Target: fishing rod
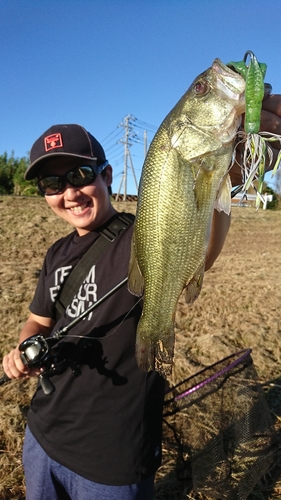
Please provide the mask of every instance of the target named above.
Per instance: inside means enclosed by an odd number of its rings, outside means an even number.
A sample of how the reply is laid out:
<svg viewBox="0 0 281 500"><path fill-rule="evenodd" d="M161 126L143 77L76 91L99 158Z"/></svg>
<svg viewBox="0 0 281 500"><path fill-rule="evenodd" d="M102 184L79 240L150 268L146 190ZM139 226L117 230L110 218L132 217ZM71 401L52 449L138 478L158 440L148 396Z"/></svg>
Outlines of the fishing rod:
<svg viewBox="0 0 281 500"><path fill-rule="evenodd" d="M67 334L70 329L71 329L82 320L96 308L112 295L119 289L128 281L128 277L126 277L96 302L93 304L67 325L56 330L52 336L53 338L57 338L58 340L63 336Z"/></svg>
<svg viewBox="0 0 281 500"><path fill-rule="evenodd" d="M30 368L38 368L43 369L38 378L43 391L47 396L55 391L55 387L49 379L49 376L58 373L62 373L68 360L64 359L59 361L58 357L60 350L55 351L52 349L58 342L62 338L67 335L68 332L88 315L118 290L128 281L128 277L126 277L104 295L96 302L90 306L76 318L65 326L59 328L49 337L45 337L41 334L36 334L26 339L19 345L20 357L22 362ZM0 386L12 380L4 373L0 380ZM80 371L73 363L71 366L72 371L75 376L79 375Z"/></svg>

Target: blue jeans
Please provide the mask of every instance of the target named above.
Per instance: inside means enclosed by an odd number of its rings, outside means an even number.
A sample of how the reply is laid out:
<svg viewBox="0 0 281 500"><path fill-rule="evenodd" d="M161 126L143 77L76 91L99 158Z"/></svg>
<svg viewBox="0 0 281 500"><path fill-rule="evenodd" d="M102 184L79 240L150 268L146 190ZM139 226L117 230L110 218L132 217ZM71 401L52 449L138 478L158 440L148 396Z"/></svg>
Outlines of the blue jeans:
<svg viewBox="0 0 281 500"><path fill-rule="evenodd" d="M25 475L26 487L26 500L153 500L153 493L154 477L152 477L142 483L124 486L109 486L96 483L88 480L75 473L51 459L49 457L41 447L30 431L27 426L25 437L23 452L23 463Z"/></svg>

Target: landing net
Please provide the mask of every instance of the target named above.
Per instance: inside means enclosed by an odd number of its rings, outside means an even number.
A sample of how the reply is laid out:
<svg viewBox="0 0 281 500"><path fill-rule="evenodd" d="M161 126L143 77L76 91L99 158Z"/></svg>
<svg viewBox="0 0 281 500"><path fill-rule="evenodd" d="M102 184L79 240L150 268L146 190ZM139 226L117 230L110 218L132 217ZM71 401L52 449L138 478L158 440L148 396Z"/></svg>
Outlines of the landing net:
<svg viewBox="0 0 281 500"><path fill-rule="evenodd" d="M275 457L277 444L272 421L262 388L258 382L257 374L251 356L251 349L247 349L227 357L183 381L167 392L164 410L164 421L174 433L178 446L177 478L181 480L189 479L191 467L194 490L216 499L245 500L262 476L267 472Z"/></svg>

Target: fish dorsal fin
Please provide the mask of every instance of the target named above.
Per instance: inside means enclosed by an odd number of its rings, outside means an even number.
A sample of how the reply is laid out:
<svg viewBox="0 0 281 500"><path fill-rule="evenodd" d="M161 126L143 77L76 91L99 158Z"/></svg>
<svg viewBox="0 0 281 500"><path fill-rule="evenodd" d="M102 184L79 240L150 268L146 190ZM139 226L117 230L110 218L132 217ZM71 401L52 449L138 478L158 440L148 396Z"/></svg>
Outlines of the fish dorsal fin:
<svg viewBox="0 0 281 500"><path fill-rule="evenodd" d="M134 236L133 236L131 244L131 249L129 265L128 278L128 289L131 294L138 296L142 296L144 291L144 278L141 273L136 257L135 250Z"/></svg>
<svg viewBox="0 0 281 500"><path fill-rule="evenodd" d="M214 208L219 212L224 212L228 215L230 214L231 210L231 192L232 186L231 182L230 177L228 174L223 181L222 181L215 204Z"/></svg>

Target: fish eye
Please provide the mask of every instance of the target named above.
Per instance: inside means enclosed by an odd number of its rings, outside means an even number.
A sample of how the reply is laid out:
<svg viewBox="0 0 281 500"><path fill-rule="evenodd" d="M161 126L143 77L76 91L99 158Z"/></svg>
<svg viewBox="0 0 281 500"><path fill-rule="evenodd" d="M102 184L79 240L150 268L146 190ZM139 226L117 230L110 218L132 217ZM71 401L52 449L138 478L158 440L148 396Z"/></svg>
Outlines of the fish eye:
<svg viewBox="0 0 281 500"><path fill-rule="evenodd" d="M203 80L200 80L196 82L194 86L194 91L196 95L201 96L205 95L209 90L209 86L208 82L207 82Z"/></svg>

